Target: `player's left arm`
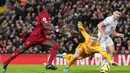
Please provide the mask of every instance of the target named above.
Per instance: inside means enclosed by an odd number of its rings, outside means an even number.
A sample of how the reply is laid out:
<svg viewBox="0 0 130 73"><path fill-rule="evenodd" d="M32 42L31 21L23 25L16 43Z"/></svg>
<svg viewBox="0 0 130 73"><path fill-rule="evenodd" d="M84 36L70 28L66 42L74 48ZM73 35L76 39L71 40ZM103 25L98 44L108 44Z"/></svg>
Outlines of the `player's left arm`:
<svg viewBox="0 0 130 73"><path fill-rule="evenodd" d="M124 36L124 34L116 32L114 28L112 28L112 31L111 35L114 36L123 38Z"/></svg>
<svg viewBox="0 0 130 73"><path fill-rule="evenodd" d="M96 51L100 54L110 62L112 59L110 55L106 53L102 47L101 46L97 46L96 49Z"/></svg>
<svg viewBox="0 0 130 73"><path fill-rule="evenodd" d="M119 65L115 62L112 62L112 58L107 52L106 53L100 45L98 48L97 46L97 52L103 56L105 58L106 58L109 63L115 66Z"/></svg>
<svg viewBox="0 0 130 73"><path fill-rule="evenodd" d="M108 62L111 62L112 60L111 56L104 51L102 51L98 52L105 58L106 58Z"/></svg>
<svg viewBox="0 0 130 73"><path fill-rule="evenodd" d="M48 30L53 31L59 32L59 29L57 29L53 26L50 24L48 26L48 23L45 23L44 22L43 27Z"/></svg>

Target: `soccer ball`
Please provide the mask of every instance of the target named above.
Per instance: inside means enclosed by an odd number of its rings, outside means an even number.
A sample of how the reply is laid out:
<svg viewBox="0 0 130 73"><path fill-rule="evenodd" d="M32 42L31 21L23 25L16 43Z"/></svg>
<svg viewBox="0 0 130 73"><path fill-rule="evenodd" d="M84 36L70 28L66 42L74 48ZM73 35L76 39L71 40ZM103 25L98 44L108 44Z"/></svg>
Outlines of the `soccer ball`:
<svg viewBox="0 0 130 73"><path fill-rule="evenodd" d="M110 71L110 66L109 65L105 63L106 64L101 65L100 68L100 72L103 73L109 73Z"/></svg>

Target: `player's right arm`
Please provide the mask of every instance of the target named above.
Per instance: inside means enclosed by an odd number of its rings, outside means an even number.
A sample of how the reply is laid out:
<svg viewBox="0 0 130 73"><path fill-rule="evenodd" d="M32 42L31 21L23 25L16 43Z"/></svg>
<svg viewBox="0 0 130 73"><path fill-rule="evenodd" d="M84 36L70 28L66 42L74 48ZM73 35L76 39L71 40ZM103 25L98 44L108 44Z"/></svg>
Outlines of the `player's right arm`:
<svg viewBox="0 0 130 73"><path fill-rule="evenodd" d="M104 22L100 22L97 26L99 31L101 34L104 39L105 37L105 33L103 29L104 25Z"/></svg>
<svg viewBox="0 0 130 73"><path fill-rule="evenodd" d="M78 27L81 33L85 39L87 41L90 37L91 36L87 33L82 25L82 22L79 21L78 23Z"/></svg>
<svg viewBox="0 0 130 73"><path fill-rule="evenodd" d="M97 26L100 33L103 38L105 39L105 31L103 27L105 26L104 23L105 22L100 22Z"/></svg>
<svg viewBox="0 0 130 73"><path fill-rule="evenodd" d="M107 27L107 25L110 25L112 21L112 18L110 17L108 17L105 19L97 25L99 31L102 37L105 39L106 35L105 34L105 29L109 29Z"/></svg>

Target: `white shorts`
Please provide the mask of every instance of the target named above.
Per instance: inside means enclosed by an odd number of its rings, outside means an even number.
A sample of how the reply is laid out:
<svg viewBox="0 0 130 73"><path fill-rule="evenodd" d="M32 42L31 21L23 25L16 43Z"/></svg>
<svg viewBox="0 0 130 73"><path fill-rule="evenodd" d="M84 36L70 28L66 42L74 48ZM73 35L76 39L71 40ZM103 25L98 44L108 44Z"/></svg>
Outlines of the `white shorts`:
<svg viewBox="0 0 130 73"><path fill-rule="evenodd" d="M113 41L112 41L111 37L106 37L108 38L104 39L100 36L99 35L98 40L100 44L104 49L104 50L108 50L106 48L109 46L114 45Z"/></svg>

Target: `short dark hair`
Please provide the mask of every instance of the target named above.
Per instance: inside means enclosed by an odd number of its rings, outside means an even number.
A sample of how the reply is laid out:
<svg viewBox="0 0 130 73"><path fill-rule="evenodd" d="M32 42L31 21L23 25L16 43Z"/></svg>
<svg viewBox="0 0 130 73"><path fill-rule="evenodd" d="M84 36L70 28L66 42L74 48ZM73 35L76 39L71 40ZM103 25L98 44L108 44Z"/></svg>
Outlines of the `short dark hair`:
<svg viewBox="0 0 130 73"><path fill-rule="evenodd" d="M122 10L118 8L115 8L113 11L113 12L118 11L118 12L122 12Z"/></svg>

